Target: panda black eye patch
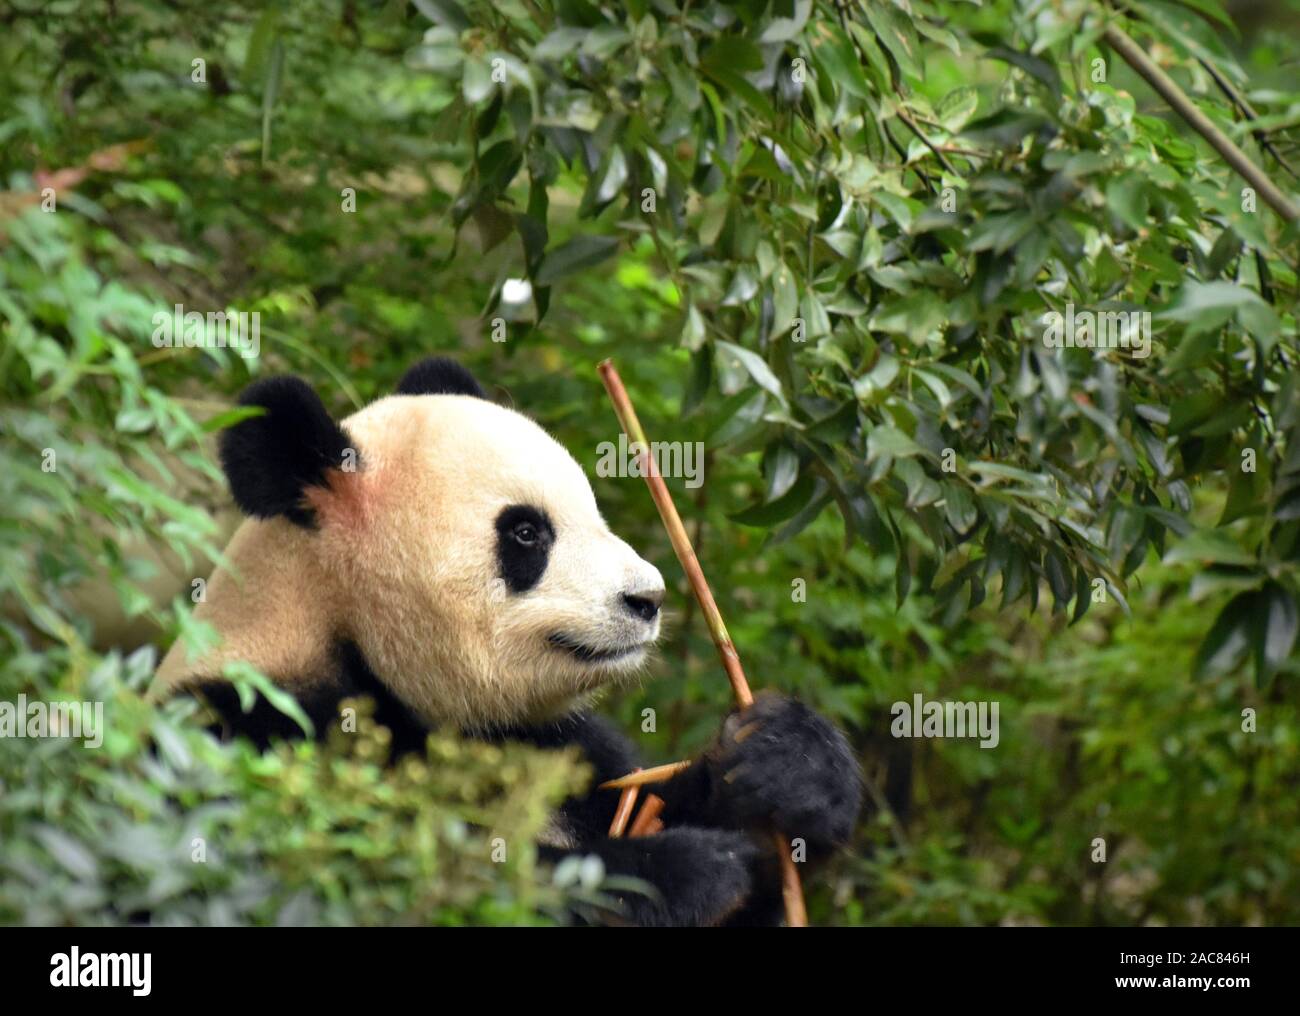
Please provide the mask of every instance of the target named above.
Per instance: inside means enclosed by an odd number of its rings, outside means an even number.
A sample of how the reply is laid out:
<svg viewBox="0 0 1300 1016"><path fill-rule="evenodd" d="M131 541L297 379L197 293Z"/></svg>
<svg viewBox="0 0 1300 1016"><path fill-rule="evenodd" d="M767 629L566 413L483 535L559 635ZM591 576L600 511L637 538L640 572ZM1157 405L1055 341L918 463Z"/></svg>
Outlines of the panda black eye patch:
<svg viewBox="0 0 1300 1016"><path fill-rule="evenodd" d="M501 510L496 520L498 566L502 578L512 593L522 593L534 587L543 576L555 538L553 526L545 512L528 505L513 505Z"/></svg>

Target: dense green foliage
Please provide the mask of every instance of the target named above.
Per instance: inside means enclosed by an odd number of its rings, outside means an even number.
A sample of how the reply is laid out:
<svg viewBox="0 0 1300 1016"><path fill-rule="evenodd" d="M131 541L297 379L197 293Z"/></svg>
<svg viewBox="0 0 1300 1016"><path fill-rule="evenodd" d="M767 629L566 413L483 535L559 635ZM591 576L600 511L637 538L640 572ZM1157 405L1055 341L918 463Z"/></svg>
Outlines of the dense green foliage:
<svg viewBox="0 0 1300 1016"><path fill-rule="evenodd" d="M290 750L261 760L142 699L157 645L210 637L188 617L190 579L206 574L228 531L210 442L235 391L270 370L303 373L340 415L385 391L417 356L450 351L551 429L588 468L617 430L592 367L614 356L652 438L704 442L705 485L670 482L754 682L799 694L846 726L863 753L870 805L853 852L810 888L814 920L859 923L1295 922L1300 919L1296 638L1300 511L1296 226L1288 227L1099 40L1113 16L1282 187L1297 159L1296 4L1241 32L1215 1L1137 4L1123 17L1097 2L647 3L119 3L60 0L31 15L10 7L0 37L0 697L103 698L111 716L105 750L0 739L0 921L115 922L147 909L164 921L508 922L561 918L591 890L592 872L535 875L526 845L495 865L488 841L528 844L552 802L583 776L566 762L522 752L508 761L448 741L432 766L383 779L373 746ZM592 478L607 518L683 592L653 681L609 703L633 733L656 710L645 753L661 760L698 749L715 729L728 695L640 479ZM890 706L914 696L1001 703L1001 744L891 738ZM259 311L261 356L152 344L154 314L173 307ZM1151 314L1151 355L1047 347L1042 314L1067 308ZM190 859L195 835L210 845L206 866Z"/></svg>
<svg viewBox="0 0 1300 1016"><path fill-rule="evenodd" d="M89 751L76 741L0 739L5 799L0 815L7 871L0 899L0 919L6 923L83 925L147 920L160 924L532 923L561 916L594 896L575 883L583 871L566 871L539 885L531 850L510 852L509 844L529 844L545 826L551 807L586 781L566 755L437 739L430 746L429 763L409 759L394 769L383 768L388 731L362 723L360 736L340 737L331 752L302 746L261 756L246 744L225 749L192 724L179 722L179 704L160 711L138 693L152 675L153 654L144 649L126 660L115 654L105 658L76 693L106 703L108 723L102 750ZM63 698L68 688L45 689L38 679L32 691ZM489 863L496 840L507 845L499 864Z"/></svg>

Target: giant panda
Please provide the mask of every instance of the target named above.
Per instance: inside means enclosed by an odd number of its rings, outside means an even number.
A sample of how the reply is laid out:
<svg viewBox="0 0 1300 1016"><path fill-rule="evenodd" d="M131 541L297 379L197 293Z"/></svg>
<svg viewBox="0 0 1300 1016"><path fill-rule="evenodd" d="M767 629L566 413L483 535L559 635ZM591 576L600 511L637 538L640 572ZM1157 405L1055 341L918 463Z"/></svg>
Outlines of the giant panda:
<svg viewBox="0 0 1300 1016"><path fill-rule="evenodd" d="M373 697L376 720L391 729L394 754L422 750L428 731L441 727L489 741L516 740L545 748L576 746L595 772L591 791L562 805L539 852L548 861L576 853L599 855L608 873L637 877L656 891L623 897L617 921L645 925L773 924L781 919L781 893L771 829L803 844L810 862L824 858L848 839L860 804L860 774L852 751L837 728L795 699L766 694L725 720L714 744L675 778L653 789L665 802L662 832L633 839L607 837L618 794L597 786L640 764L631 742L589 709L596 694L638 675L658 634L665 587L659 571L608 530L582 468L560 444L524 415L491 402L475 379L453 360L429 359L409 369L393 394L336 423L309 384L290 375L256 381L239 402L264 411L223 431L219 457L236 504L246 516L194 614L220 634L220 646L192 662L178 642L159 665L158 686L165 694L195 694L212 707L226 736L246 736L259 746L304 735L299 725L261 698L245 712L234 687L220 678L225 663L248 660L296 698L321 736L337 723L343 698Z"/></svg>

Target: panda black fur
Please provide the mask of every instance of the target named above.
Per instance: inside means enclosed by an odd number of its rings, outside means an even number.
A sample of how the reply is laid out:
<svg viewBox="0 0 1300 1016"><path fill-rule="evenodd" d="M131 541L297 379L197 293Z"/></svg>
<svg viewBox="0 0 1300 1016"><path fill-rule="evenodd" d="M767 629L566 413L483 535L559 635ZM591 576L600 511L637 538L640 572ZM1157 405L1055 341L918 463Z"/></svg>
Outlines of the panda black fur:
<svg viewBox="0 0 1300 1016"><path fill-rule="evenodd" d="M338 424L306 383L289 376L258 381L239 400L266 411L225 431L220 456L236 503L248 517L226 552L240 578L219 569L195 615L217 628L223 646L195 663L176 645L158 670L162 689L199 694L217 712L227 733L248 737L259 746L303 736L298 725L261 698L245 713L232 686L217 676L230 660L250 660L296 697L322 737L338 719L342 699L366 695L375 701L375 719L392 731L394 756L422 750L428 731L442 725L488 741L516 740L547 749L576 745L594 770L593 790L563 804L555 819L562 843L539 848L547 860L575 853L600 855L607 872L644 879L658 894L627 896L621 919L644 925L774 924L781 920L780 880L769 829L804 841L810 863L822 859L850 837L860 802L860 777L854 755L838 730L798 701L768 694L726 719L716 743L679 776L653 789L665 802L663 831L648 837L612 840L606 835L618 795L597 786L642 764L628 739L588 709L595 691L636 674L658 632L663 578L606 528L580 466L531 420L489 402L475 379L457 363L435 358L413 366L391 396Z"/></svg>

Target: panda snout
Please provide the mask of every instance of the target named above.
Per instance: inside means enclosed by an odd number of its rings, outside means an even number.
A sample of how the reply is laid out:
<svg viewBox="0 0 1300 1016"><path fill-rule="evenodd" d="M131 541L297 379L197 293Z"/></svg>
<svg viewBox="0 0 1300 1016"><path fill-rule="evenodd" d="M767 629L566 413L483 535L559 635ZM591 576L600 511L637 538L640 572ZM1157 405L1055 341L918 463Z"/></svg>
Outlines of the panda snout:
<svg viewBox="0 0 1300 1016"><path fill-rule="evenodd" d="M632 593L626 592L621 595L622 604L632 615L647 623L654 621L658 613L664 597L664 591L660 589Z"/></svg>
<svg viewBox="0 0 1300 1016"><path fill-rule="evenodd" d="M610 576L613 580L602 596L609 612L609 618L620 632L620 637L637 639L647 636L652 639L657 636L660 613L665 597L665 583L659 570L636 554L627 544L617 540L621 568L615 574ZM640 625L650 626L648 634Z"/></svg>

